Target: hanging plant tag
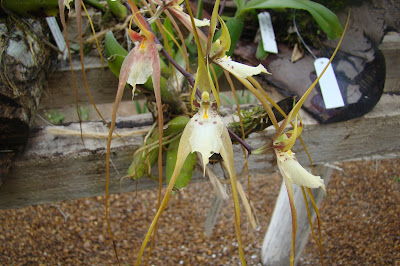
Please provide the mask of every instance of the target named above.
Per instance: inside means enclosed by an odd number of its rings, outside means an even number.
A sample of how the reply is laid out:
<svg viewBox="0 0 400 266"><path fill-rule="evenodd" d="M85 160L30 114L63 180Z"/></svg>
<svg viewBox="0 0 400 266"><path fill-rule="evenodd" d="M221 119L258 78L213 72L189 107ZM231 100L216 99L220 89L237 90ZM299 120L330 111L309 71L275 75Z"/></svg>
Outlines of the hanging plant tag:
<svg viewBox="0 0 400 266"><path fill-rule="evenodd" d="M345 105L343 99L334 71L331 64L330 64L324 74L319 80L319 84L326 109L330 109L335 108L342 107ZM328 58L319 58L315 60L314 65L316 72L318 76L320 75L327 64L328 64L329 60Z"/></svg>
<svg viewBox="0 0 400 266"><path fill-rule="evenodd" d="M260 27L262 41L263 43L263 47L266 52L268 52L276 54L278 53L278 50L274 32L270 15L268 12L263 12L258 14L259 23Z"/></svg>
<svg viewBox="0 0 400 266"><path fill-rule="evenodd" d="M46 20L49 27L59 50L63 52L63 58L65 61L68 55L68 52L66 48L66 43L55 17L46 17Z"/></svg>

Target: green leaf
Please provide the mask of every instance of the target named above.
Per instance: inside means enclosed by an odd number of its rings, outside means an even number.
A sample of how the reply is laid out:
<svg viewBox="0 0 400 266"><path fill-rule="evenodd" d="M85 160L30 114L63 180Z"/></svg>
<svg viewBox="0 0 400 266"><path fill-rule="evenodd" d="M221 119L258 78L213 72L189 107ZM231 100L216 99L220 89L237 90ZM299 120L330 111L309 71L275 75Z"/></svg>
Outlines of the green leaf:
<svg viewBox="0 0 400 266"><path fill-rule="evenodd" d="M2 0L0 9L4 9L12 12L22 17L31 17L42 18L50 16L55 16L59 13L58 2L55 0L30 0L28 1L24 0ZM2 17L6 18L6 14L2 13Z"/></svg>
<svg viewBox="0 0 400 266"><path fill-rule="evenodd" d="M262 40L261 39L257 47L256 53L255 55L258 60L264 60L268 55L268 51L267 53L264 49Z"/></svg>
<svg viewBox="0 0 400 266"><path fill-rule="evenodd" d="M125 58L126 57L121 55L115 54L107 58L107 63L109 67L113 74L117 77L119 77L120 70L123 62Z"/></svg>
<svg viewBox="0 0 400 266"><path fill-rule="evenodd" d="M190 153L187 157L179 174L174 187L176 189L181 189L187 186L191 179L194 171L194 167L196 163L197 157L196 153ZM178 146L180 139L176 139L176 140L170 143L168 149L167 153L166 166L166 180L167 184L170 182L172 174L174 170L177 158Z"/></svg>
<svg viewBox="0 0 400 266"><path fill-rule="evenodd" d="M112 32L113 31L108 31L105 36L105 50L107 61L108 66L115 76L119 77L120 69L125 58L128 53L118 42L115 38Z"/></svg>
<svg viewBox="0 0 400 266"><path fill-rule="evenodd" d="M93 7L102 11L102 12L106 12L106 7L99 2L100 1L94 0L84 0L84 3L89 5Z"/></svg>
<svg viewBox="0 0 400 266"><path fill-rule="evenodd" d="M125 57L128 53L118 42L115 38L112 31L108 31L105 36L105 47L106 57L109 57L115 54L121 55Z"/></svg>
<svg viewBox="0 0 400 266"><path fill-rule="evenodd" d="M128 12L127 8L123 5L121 3L119 0L107 0L107 4L111 12L116 16L122 19L126 17L128 13Z"/></svg>
<svg viewBox="0 0 400 266"><path fill-rule="evenodd" d="M165 129L163 134L164 136L169 135L175 134L183 130L188 122L189 122L190 118L186 116L178 116L174 118L165 126Z"/></svg>
<svg viewBox="0 0 400 266"><path fill-rule="evenodd" d="M167 18L169 17L165 18L164 24L163 24L165 28L170 34L165 33L167 41L171 48L174 44L172 39L171 36L174 36L172 25L172 24L169 18Z"/></svg>
<svg viewBox="0 0 400 266"><path fill-rule="evenodd" d="M318 3L307 0L250 0L245 6L242 12L248 11L254 9L260 9L283 8L287 8L302 9L308 11L314 18L323 31L327 34L329 39L334 39L340 37L343 31L343 29L336 15L331 11L322 5Z"/></svg>
<svg viewBox="0 0 400 266"><path fill-rule="evenodd" d="M245 7L246 1L247 0L234 0L235 3L237 7L237 12L240 13L243 9Z"/></svg>
<svg viewBox="0 0 400 266"><path fill-rule="evenodd" d="M140 179L145 173L150 174L151 168L157 161L158 159L158 149L154 149L149 152L146 148L145 150L142 151L137 153L134 157L132 162L128 170L128 175L132 176L136 180ZM158 132L155 132L147 141L144 145L148 145L157 141L158 143Z"/></svg>

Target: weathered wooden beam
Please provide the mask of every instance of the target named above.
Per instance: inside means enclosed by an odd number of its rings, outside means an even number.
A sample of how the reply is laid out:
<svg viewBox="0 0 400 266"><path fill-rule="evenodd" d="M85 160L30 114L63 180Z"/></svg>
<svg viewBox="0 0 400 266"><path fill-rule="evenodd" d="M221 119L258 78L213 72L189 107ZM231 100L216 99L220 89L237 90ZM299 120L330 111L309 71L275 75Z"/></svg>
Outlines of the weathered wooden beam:
<svg viewBox="0 0 400 266"><path fill-rule="evenodd" d="M384 36L382 42L379 46L379 48L383 53L385 57L386 65L386 75L385 86L384 91L388 93L393 93L400 94L400 75L399 77L400 69L399 61L400 59L400 32L390 32Z"/></svg>
<svg viewBox="0 0 400 266"><path fill-rule="evenodd" d="M0 189L0 208L14 208L24 206L86 197L104 194L105 182L105 155L106 139L85 139L85 148L79 136L62 136L51 134L48 127L33 130L23 154L19 156L13 164L10 174ZM305 126L302 135L315 164L317 164L374 156L400 155L400 96L384 95L381 100L373 110L364 117L345 122L321 125L305 114L302 115ZM112 162L110 186L111 193L117 193L157 187L157 182L143 178L136 183L126 178L120 184L120 178L124 176L131 161L124 145L119 139L113 141L111 158ZM258 156L250 156L249 165L251 173L266 173L274 171L274 157L272 153ZM117 129L120 133L142 129L152 123L150 115L140 115L118 121ZM258 147L270 140L274 130L270 129L258 134L251 134L247 141L252 147ZM107 132L106 126L100 122L88 122L83 124L83 132ZM143 136L138 135L125 138L126 143L132 153L141 143ZM243 159L242 150L237 144L234 148L236 169L240 172ZM302 164L309 164L306 153L302 149L298 142L293 149ZM64 128L79 131L79 123L71 123ZM233 120L231 116L226 116L223 120L227 123ZM197 178L202 178L202 174L196 173Z"/></svg>
<svg viewBox="0 0 400 266"><path fill-rule="evenodd" d="M55 71L49 75L48 81L48 85L41 100L40 109L52 108L59 108L69 106L74 106L76 102L74 85L70 67L68 63L63 62L61 66ZM94 101L97 104L113 102L115 99L116 91L118 87L118 79L109 69L106 62L103 69L99 57L85 57L85 73L88 86ZM73 66L78 92L78 104L86 104L90 102L84 85L81 68L81 64L79 60L73 60ZM123 96L123 100L129 100L133 97L131 93L125 93Z"/></svg>
<svg viewBox="0 0 400 266"><path fill-rule="evenodd" d="M39 108L42 109L55 109L75 106L76 102L74 85L69 63L63 62L61 66L48 76L48 85L42 98ZM99 57L93 56L85 57L85 73L88 86L94 101L97 104L110 103L114 102L116 93L118 86L118 80L108 67L106 62L103 68ZM78 104L90 104L84 84L81 68L80 60L74 58L73 65L74 73L78 90ZM219 79L221 91L230 91L230 86L227 82L225 76ZM126 90L122 99L124 101L128 101L132 99L132 95L130 90ZM238 90L245 88L240 82L234 79L235 88Z"/></svg>

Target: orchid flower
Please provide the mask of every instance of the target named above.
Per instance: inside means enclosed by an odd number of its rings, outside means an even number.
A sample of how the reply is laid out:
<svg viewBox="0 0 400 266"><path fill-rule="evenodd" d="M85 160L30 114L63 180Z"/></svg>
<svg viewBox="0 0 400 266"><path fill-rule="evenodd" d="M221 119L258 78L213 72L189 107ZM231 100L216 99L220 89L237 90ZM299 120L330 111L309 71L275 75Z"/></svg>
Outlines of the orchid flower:
<svg viewBox="0 0 400 266"><path fill-rule="evenodd" d="M321 187L325 191L324 181L318 176L313 175L303 168L296 159L295 155L291 150L296 140L301 134L303 125L301 119L298 127L297 117L300 105L296 105L278 129L277 132L273 138L272 146L276 154L278 167L282 176L287 190L292 216L292 233L291 250L289 260L291 266L294 265L295 249L295 242L297 230L297 217L296 210L293 199L294 197L292 185L293 183L302 187L304 192L304 186L308 189ZM293 129L286 132L282 133L285 128L291 120L295 112L296 117ZM319 247L322 253L321 242L315 238ZM305 194L303 194L306 202L307 202ZM314 206L317 214L318 212L315 205ZM313 202L312 193L311 195L311 199Z"/></svg>
<svg viewBox="0 0 400 266"><path fill-rule="evenodd" d="M129 35L133 41L140 41L139 45L129 52L124 61L121 67L119 78L118 88L112 114L112 118L109 133L107 144L106 167L106 179L105 206L106 220L109 233L113 242L114 240L110 225L108 214L108 199L110 159L111 141L115 126L117 110L123 94L124 89L127 83L132 86L132 97L134 96L134 92L137 84L144 84L151 75L153 84L157 107L158 117L158 125L159 147L158 159L159 177L159 182L160 188L162 183L162 157L163 113L161 101L160 80L160 62L158 52L158 47L155 41L155 37L149 28L145 20L132 0L128 0L133 12L132 18L140 30L139 34L131 30L131 25L129 25ZM116 247L114 243L114 251L118 259ZM159 199L161 199L161 192L159 192Z"/></svg>
<svg viewBox="0 0 400 266"><path fill-rule="evenodd" d="M321 187L325 192L325 186L323 181L320 176L313 175L306 170L300 165L291 149L293 145L296 138L300 135L301 131L297 127L295 124L295 129L287 132L278 137L273 143L273 147L276 154L278 167L285 181L292 183L309 188L316 188ZM302 123L300 123L300 128L302 127Z"/></svg>
<svg viewBox="0 0 400 266"><path fill-rule="evenodd" d="M313 175L305 170L298 162L294 154L291 150L296 140L300 136L303 126L299 112L306 99L321 77L335 56L340 46L349 23L349 19L348 19L343 33L337 47L333 53L329 62L320 75L307 90L287 116L283 113L286 118L277 130L276 134L273 138L273 142L272 146L276 154L278 167L284 180L288 194L292 217L292 236L290 257L289 259L290 265L294 265L295 251L295 242L297 230L297 216L295 206L293 200L293 192L292 183L296 184L302 187L306 187L308 191L319 221L318 209L314 203L310 188L317 188L321 187L325 192L325 185L320 176ZM295 118L294 128L286 133L283 132L287 125ZM319 241L313 233L313 234L320 249L321 259L322 261L322 248L320 228L318 228L320 237ZM300 118L300 123L299 128L297 121L298 115ZM303 193L306 203L307 201L303 188ZM312 227L312 223L310 219L310 224Z"/></svg>
<svg viewBox="0 0 400 266"><path fill-rule="evenodd" d="M239 247L239 252L242 264L246 265L242 244L240 226L240 212L239 201L236 184L237 184L235 169L233 159L233 150L232 143L227 128L223 123L218 113L219 99L210 75L208 64L204 59L199 37L196 30L194 32L198 53L198 66L195 83L192 96L192 106L199 106L199 111L190 119L182 133L178 148L176 163L166 192L158 210L152 222L141 247L137 258L136 265L139 265L145 248L150 238L152 233L155 229L159 218L166 206L177 178L188 155L192 152L199 152L203 162L204 170L203 174L205 174L205 167L208 163L211 156L215 153L219 153L222 157L226 165L227 170L230 177L235 211L235 225ZM201 94L201 104L194 103L195 90L198 88ZM195 28L193 17L189 5L188 8L193 28ZM213 94L218 103L212 102L210 95Z"/></svg>
<svg viewBox="0 0 400 266"><path fill-rule="evenodd" d="M210 62L214 63L223 69L226 75L231 74L235 76L244 86L252 92L265 108L275 128L278 128L278 124L270 106L268 101L272 103L276 108L276 103L265 93L258 82L252 76L264 73L270 74L265 67L261 63L257 66L251 66L234 61L228 56L225 54L229 51L231 44L231 40L228 28L223 20L218 15L215 9L214 9L211 21L207 45L208 59ZM215 30L216 31L217 17L221 26L221 36L213 43L210 41L213 39Z"/></svg>
<svg viewBox="0 0 400 266"><path fill-rule="evenodd" d="M255 67L233 61L230 57L225 54L229 51L231 45L231 41L228 28L223 20L218 16L219 21L221 25L221 35L213 44L210 51L209 56L210 60L219 66L232 74L238 78L243 79L262 73L269 73L265 67L261 64ZM211 31L215 30L216 20L216 16L214 21L212 21L211 27L215 27Z"/></svg>
<svg viewBox="0 0 400 266"><path fill-rule="evenodd" d="M159 48L155 42L155 35L146 27L148 27L144 19L138 11L132 15L140 29L140 33L134 32L129 26L129 35L133 41L137 43L134 49L132 49L126 57L121 67L120 77L119 78L118 91L123 90L126 83L132 86L132 93L133 95L137 84L144 84L151 75L152 77L153 84L159 83L159 57L158 52ZM133 11L135 12L135 7L133 7Z"/></svg>

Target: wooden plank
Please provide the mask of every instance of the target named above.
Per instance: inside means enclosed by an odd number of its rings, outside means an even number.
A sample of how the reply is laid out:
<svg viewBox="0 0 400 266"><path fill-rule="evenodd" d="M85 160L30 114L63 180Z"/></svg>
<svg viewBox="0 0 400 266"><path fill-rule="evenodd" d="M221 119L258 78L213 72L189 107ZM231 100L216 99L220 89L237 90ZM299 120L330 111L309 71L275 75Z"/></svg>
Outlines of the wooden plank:
<svg viewBox="0 0 400 266"><path fill-rule="evenodd" d="M42 109L56 109L75 106L75 90L69 63L63 62L61 66L51 74L48 79L48 85L43 96L42 97L39 108ZM85 58L85 70L87 82L89 89L96 104L110 103L114 102L116 93L118 86L118 80L108 67L106 61L103 69L99 57L93 56L89 56ZM81 64L79 60L75 59L73 61L73 65L78 91L78 104L90 104L85 88L81 70ZM221 91L230 91L230 86L225 77L219 79ZM132 93L127 88L121 101L128 101L132 99ZM243 90L244 86L238 81L235 79L233 80L236 90Z"/></svg>
<svg viewBox="0 0 400 266"><path fill-rule="evenodd" d="M382 42L379 46L379 48L383 53L385 57L386 65L386 76L384 92L388 93L393 93L400 94L400 66L398 62L400 61L400 33L396 32L390 32L384 36Z"/></svg>
<svg viewBox="0 0 400 266"><path fill-rule="evenodd" d="M282 183L269 226L262 245L261 252L262 265L269 265L284 266L289 264L289 259L291 248L291 239L292 229L291 212L285 184L282 181ZM311 228L309 223L307 211L301 187L293 185L294 202L296 207L298 229L297 227L295 250L295 265L299 258L311 232ZM325 181L325 185L327 186L333 169L322 165L317 167L316 168L316 172ZM313 189L312 191L316 204L319 207L325 193L322 189ZM314 222L316 215L312 205L308 197L308 203L312 219Z"/></svg>
<svg viewBox="0 0 400 266"><path fill-rule="evenodd" d="M36 129L31 135L24 153L15 161L8 177L0 188L0 208L14 208L24 206L92 196L104 194L105 180L105 155L106 139L86 139L84 149L79 136L56 136L49 133L49 129L45 127ZM363 117L349 121L324 125L319 124L305 114L302 115L305 126L302 136L316 164L375 156L400 155L400 96L384 95L381 100L373 110ZM130 163L130 158L123 144L119 139L113 142L111 160L115 168L111 170L110 191L114 193L157 187L157 182L143 178L137 184L129 180L125 179L120 187L120 178L124 176ZM273 153L257 156L251 156L249 162L250 172L257 173L266 173L275 171ZM118 132L124 132L141 129L151 124L151 115L139 115L118 121ZM247 141L251 146L258 147L267 142L274 131L270 129L258 134L251 134ZM100 122L88 122L83 124L83 132L107 132L107 128ZM240 172L243 159L242 150L237 144L234 148L236 169ZM308 158L298 142L293 149L302 164L308 164ZM141 144L142 136L133 136L126 139L126 143L132 151ZM79 130L79 124L73 123L64 128ZM224 119L225 124L232 121L232 117L227 115ZM202 178L202 173L196 173L196 179ZM222 111L221 113L232 114L234 111Z"/></svg>
<svg viewBox="0 0 400 266"><path fill-rule="evenodd" d="M64 62L62 66L50 75L48 79L48 85L41 100L40 109L54 108L58 108L75 105L75 89L69 64ZM118 84L118 79L109 69L106 62L104 69L102 69L100 59L97 57L87 57L85 60L85 70L87 82L89 89L96 104L109 103L114 101ZM78 91L78 104L87 104L89 101L84 85L81 69L80 61L74 60L73 65ZM123 95L123 100L128 100L132 98L132 94L128 91Z"/></svg>

